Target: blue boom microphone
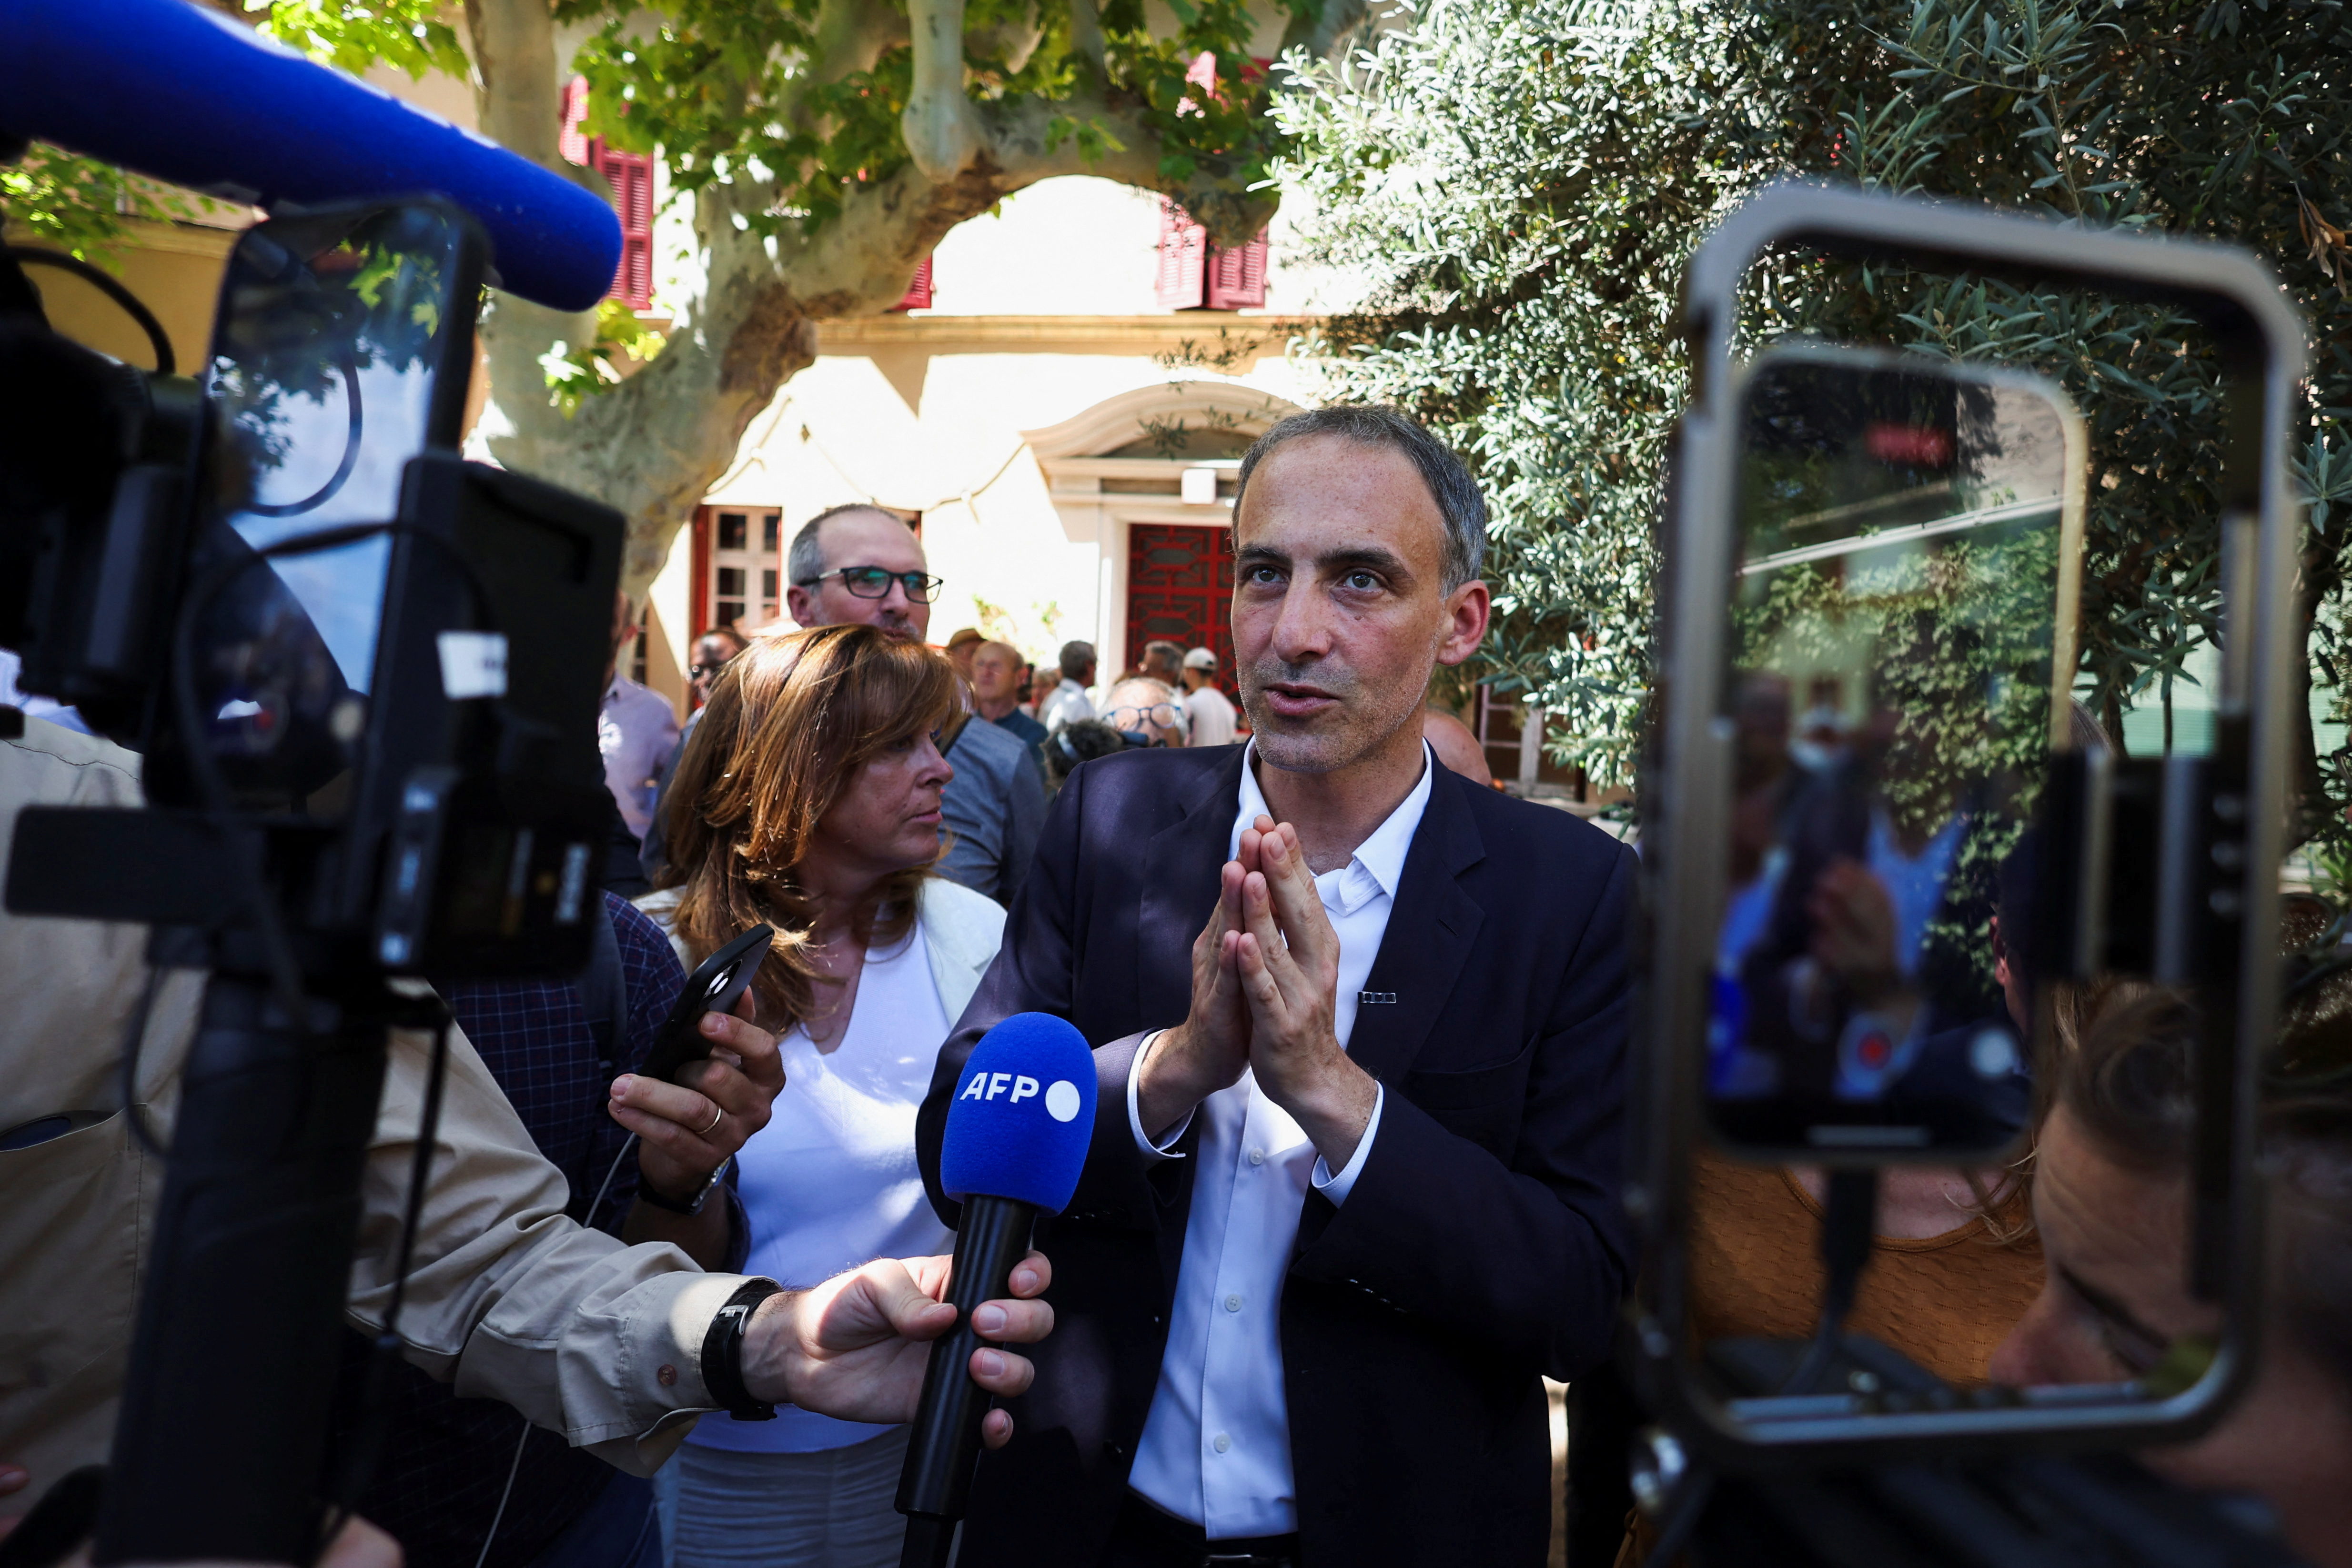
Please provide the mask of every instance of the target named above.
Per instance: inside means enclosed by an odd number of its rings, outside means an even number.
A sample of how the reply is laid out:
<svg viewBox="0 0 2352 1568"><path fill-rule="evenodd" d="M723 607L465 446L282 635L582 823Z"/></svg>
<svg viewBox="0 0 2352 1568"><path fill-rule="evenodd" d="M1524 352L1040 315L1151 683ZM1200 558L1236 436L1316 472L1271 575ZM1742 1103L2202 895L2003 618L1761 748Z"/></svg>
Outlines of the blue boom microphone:
<svg viewBox="0 0 2352 1568"><path fill-rule="evenodd" d="M0 124L19 137L41 139L170 182L266 205L286 201L310 205L438 193L472 214L492 239L499 287L561 310L589 309L611 290L623 243L615 213L591 191L341 73L316 64L192 0L0 0Z"/></svg>
<svg viewBox="0 0 2352 1568"><path fill-rule="evenodd" d="M948 1299L960 1313L956 1327L934 1343L895 1506L908 1518L901 1568L945 1568L982 1448L981 1429L991 1398L969 1376L970 1357L980 1342L970 1327L970 1314L982 1301L1006 1297L1011 1270L1025 1255L1034 1218L1066 1207L1076 1187L1094 1131L1097 1071L1088 1044L1071 1024L1051 1015L1033 1012L1012 1015L985 1034L964 1066L945 1122L940 1185L962 1207Z"/></svg>

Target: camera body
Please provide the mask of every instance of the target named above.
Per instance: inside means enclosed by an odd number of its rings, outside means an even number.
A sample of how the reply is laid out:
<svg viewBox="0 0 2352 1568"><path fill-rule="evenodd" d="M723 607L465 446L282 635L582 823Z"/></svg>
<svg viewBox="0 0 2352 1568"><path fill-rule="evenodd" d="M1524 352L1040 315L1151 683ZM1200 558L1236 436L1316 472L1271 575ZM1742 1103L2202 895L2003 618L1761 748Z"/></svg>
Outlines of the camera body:
<svg viewBox="0 0 2352 1568"><path fill-rule="evenodd" d="M434 197L289 212L242 233L229 259L208 361L195 378L136 371L63 340L33 313L0 318L0 644L21 652L23 685L76 706L92 728L142 753L143 809L26 808L18 813L5 893L10 914L147 924L151 964L209 970L202 1016L178 1075L178 1110L95 1541L96 1561L312 1561L341 1484L324 1468L361 1187L394 1027L447 1030L446 1009L394 977L572 977L586 966L602 905L597 873L613 815L595 742L625 528L613 508L457 455L488 245L471 216ZM234 1342L269 1345L259 1364L219 1351Z"/></svg>
<svg viewBox="0 0 2352 1568"><path fill-rule="evenodd" d="M0 644L21 652L23 686L76 706L92 728L144 754L149 809L142 812L28 811L20 825L6 899L12 911L194 926L231 944L258 916L222 891L239 886L238 854L257 854L303 964L407 974L571 974L585 962L607 807L593 745L624 526L610 507L457 455L487 246L472 219L446 203L425 198L303 212L247 230L230 258L210 361L197 379L131 371L17 318L0 329L10 433L1 440L0 570Z"/></svg>

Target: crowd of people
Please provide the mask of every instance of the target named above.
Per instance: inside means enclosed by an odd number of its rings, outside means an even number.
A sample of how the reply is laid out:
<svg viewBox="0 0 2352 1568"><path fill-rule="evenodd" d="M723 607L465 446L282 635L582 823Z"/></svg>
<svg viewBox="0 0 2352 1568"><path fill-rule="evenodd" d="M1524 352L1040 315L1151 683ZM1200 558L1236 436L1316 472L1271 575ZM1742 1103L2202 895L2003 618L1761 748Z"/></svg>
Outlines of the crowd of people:
<svg viewBox="0 0 2352 1568"><path fill-rule="evenodd" d="M598 737L618 834L592 967L575 981L446 982L451 1066L398 1329L413 1374L393 1390L385 1460L357 1508L424 1568L885 1568L901 1550L894 1495L959 1209L940 1184L941 1141L960 1068L992 1025L1026 1010L1068 1019L1095 1048L1097 1115L1084 1176L1003 1299L976 1309L971 1375L999 1396L958 1549L965 1568L1540 1564L1553 1527L1546 1378L1598 1381L1640 1260L1623 1203L1635 852L1586 821L1496 789L1475 734L1427 702L1436 671L1469 659L1489 631L1484 499L1457 455L1397 410L1334 406L1276 424L1239 466L1231 655L1154 641L1107 682L1082 641L1045 667L975 629L929 643L936 591L919 538L893 513L851 505L810 518L789 546L789 630L714 628L695 640L688 717L617 673L624 605ZM2196 1019L2179 996L2121 985L2073 996L2032 1097L2027 1162L1888 1183L1855 1322L1954 1384L2145 1381L2211 1356L2216 1310L2185 1283ZM153 970L134 930L0 916L0 988L14 1007L0 1091L0 1508L16 1507L107 1450L158 1170L124 1118L169 1126L204 977ZM2208 1438L2154 1458L2181 1483L2267 1499L2294 1550L2326 1565L2352 1557L2352 972L2319 965L2292 996L2263 1130L2279 1238L2270 1353L2245 1402ZM1708 1156L1697 1172L1688 1268L1703 1333L1802 1338L1818 1309L1822 1175ZM355 1430L368 1338L383 1324L432 1042L395 1030L349 1300L353 1373L337 1422ZM26 804L136 800L136 758L37 720L0 748L0 840ZM710 1057L668 1082L637 1071L688 971L758 924L773 943L737 1011L703 1019ZM126 1097L119 1041L144 1018Z"/></svg>

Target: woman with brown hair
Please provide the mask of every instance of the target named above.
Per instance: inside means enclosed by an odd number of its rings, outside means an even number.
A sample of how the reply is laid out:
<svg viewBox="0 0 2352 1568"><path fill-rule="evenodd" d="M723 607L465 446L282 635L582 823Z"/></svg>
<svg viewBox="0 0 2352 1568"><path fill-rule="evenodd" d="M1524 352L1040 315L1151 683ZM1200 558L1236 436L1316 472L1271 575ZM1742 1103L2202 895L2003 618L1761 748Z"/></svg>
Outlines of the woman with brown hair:
<svg viewBox="0 0 2352 1568"><path fill-rule="evenodd" d="M876 1257L940 1253L952 1244L926 1199L914 1152L914 1121L940 1047L998 948L1004 914L990 898L929 874L941 852L940 794L954 771L941 756L941 728L962 719L952 669L936 653L864 625L838 625L756 641L723 672L680 763L666 810L672 858L664 886L640 904L667 927L689 967L759 922L780 933L752 987L759 1025L778 1034L786 1079L769 1124L742 1147L733 1177L751 1226L747 1271L791 1283L818 1280ZM843 1422L793 1407L763 1423L706 1415L658 1482L673 1568L887 1568L898 1561L904 1521L892 1507L907 1430Z"/></svg>

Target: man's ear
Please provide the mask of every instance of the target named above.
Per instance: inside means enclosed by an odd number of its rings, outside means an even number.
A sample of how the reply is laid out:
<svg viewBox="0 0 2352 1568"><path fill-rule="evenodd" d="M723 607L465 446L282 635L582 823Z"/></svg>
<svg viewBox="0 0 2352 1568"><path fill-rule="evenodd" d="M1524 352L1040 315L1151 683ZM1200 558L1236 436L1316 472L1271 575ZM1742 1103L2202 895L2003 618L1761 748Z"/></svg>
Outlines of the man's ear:
<svg viewBox="0 0 2352 1568"><path fill-rule="evenodd" d="M1447 617L1435 661L1441 665L1457 665L1475 654L1487 631L1491 617L1491 592L1484 580L1472 580L1454 590L1446 599Z"/></svg>
<svg viewBox="0 0 2352 1568"><path fill-rule="evenodd" d="M797 626L805 629L817 625L814 590L799 584L789 584L786 591L786 611Z"/></svg>

